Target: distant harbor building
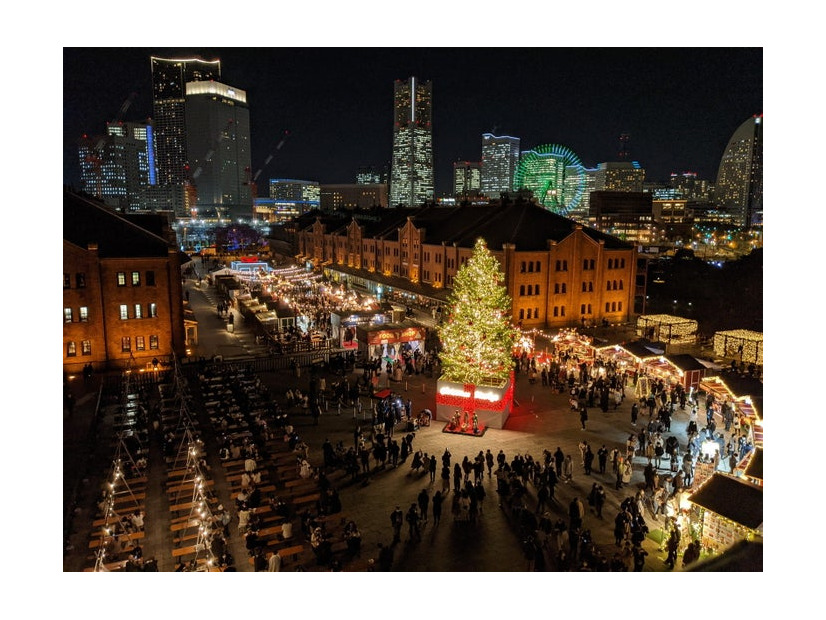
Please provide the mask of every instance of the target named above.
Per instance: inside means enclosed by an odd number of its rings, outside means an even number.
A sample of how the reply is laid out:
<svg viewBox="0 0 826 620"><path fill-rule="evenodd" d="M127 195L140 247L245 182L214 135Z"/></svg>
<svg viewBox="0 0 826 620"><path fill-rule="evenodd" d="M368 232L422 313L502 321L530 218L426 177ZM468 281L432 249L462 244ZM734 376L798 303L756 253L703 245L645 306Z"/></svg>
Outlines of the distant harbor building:
<svg viewBox="0 0 826 620"><path fill-rule="evenodd" d="M714 199L719 209L730 214L735 224L741 226L762 225L763 213L763 166L762 162L763 114L748 119L737 128L728 143L720 163L714 194Z"/></svg>
<svg viewBox="0 0 826 620"><path fill-rule="evenodd" d="M508 194L514 191L514 177L519 162L520 152L520 139L512 136L496 136L491 133L483 133L482 138L481 186L482 193L492 199L501 198L502 194Z"/></svg>

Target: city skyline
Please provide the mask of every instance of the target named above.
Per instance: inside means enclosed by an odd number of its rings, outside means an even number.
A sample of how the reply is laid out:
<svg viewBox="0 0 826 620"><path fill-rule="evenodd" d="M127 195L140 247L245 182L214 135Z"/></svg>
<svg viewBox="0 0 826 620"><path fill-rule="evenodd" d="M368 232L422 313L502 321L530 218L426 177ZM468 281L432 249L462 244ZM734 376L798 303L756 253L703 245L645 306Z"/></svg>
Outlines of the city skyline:
<svg viewBox="0 0 826 620"><path fill-rule="evenodd" d="M83 134L102 135L107 120L140 121L152 116L150 56L221 60L222 81L245 90L249 97L252 150L251 174L258 174L259 197L269 178L297 178L327 183L354 183L358 169L369 165L379 169L390 163L392 152L393 82L414 76L433 85L433 138L436 196L452 192L452 165L457 160L480 161L483 132L519 137L523 151L548 143L562 144L576 153L587 167L618 159L621 133L629 133L630 159L639 161L649 181L667 181L669 173L693 171L712 183L730 135L749 117L763 112L762 48L175 48L64 48L64 184L79 184L77 141Z"/></svg>

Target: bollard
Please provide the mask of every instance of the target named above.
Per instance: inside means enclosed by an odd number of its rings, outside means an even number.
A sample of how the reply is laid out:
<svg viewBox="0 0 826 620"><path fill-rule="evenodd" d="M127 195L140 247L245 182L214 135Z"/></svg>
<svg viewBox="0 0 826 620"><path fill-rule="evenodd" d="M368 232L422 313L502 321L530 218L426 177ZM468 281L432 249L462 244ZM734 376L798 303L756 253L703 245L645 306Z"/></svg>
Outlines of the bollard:
<svg viewBox="0 0 826 620"><path fill-rule="evenodd" d="M423 383L422 382L421 389L422 394L426 393L425 392L425 384Z"/></svg>
<svg viewBox="0 0 826 620"><path fill-rule="evenodd" d="M405 381L405 391L408 391L408 383L409 382Z"/></svg>

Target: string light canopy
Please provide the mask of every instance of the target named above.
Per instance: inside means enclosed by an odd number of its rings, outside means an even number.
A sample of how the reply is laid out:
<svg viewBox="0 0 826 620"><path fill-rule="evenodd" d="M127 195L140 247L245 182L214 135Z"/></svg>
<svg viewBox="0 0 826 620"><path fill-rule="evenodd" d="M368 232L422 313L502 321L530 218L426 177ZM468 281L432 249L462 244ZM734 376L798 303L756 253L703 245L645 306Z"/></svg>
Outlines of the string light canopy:
<svg viewBox="0 0 826 620"><path fill-rule="evenodd" d="M478 238L475 244L473 254L459 270L455 278L452 293L448 299L449 317L439 329L443 352L441 356L444 379L461 383L482 384L492 379L507 380L511 374L512 352L516 336L507 314L511 301L503 285L504 278L497 260L490 252L483 238Z"/></svg>
<svg viewBox="0 0 826 620"><path fill-rule="evenodd" d="M741 357L742 361L753 362L759 365L763 365L763 333L742 329L719 331L714 333L714 352L716 356L734 358Z"/></svg>
<svg viewBox="0 0 826 620"><path fill-rule="evenodd" d="M660 314L662 315L643 315L638 317L636 331L637 335L664 342L685 343L695 342L698 326L698 321L675 316Z"/></svg>

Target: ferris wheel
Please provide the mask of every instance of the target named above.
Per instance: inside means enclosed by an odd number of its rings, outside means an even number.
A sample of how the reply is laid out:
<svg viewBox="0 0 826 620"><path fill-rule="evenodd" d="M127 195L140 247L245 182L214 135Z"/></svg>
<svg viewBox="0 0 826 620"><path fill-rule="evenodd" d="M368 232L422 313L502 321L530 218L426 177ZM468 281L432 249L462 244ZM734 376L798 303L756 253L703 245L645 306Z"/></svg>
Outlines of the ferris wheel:
<svg viewBox="0 0 826 620"><path fill-rule="evenodd" d="M533 191L540 204L551 211L564 216L578 208L584 195L586 183L585 168L578 156L569 148L556 144L545 144L525 152L521 156L514 177L514 186L518 189L525 189Z"/></svg>

